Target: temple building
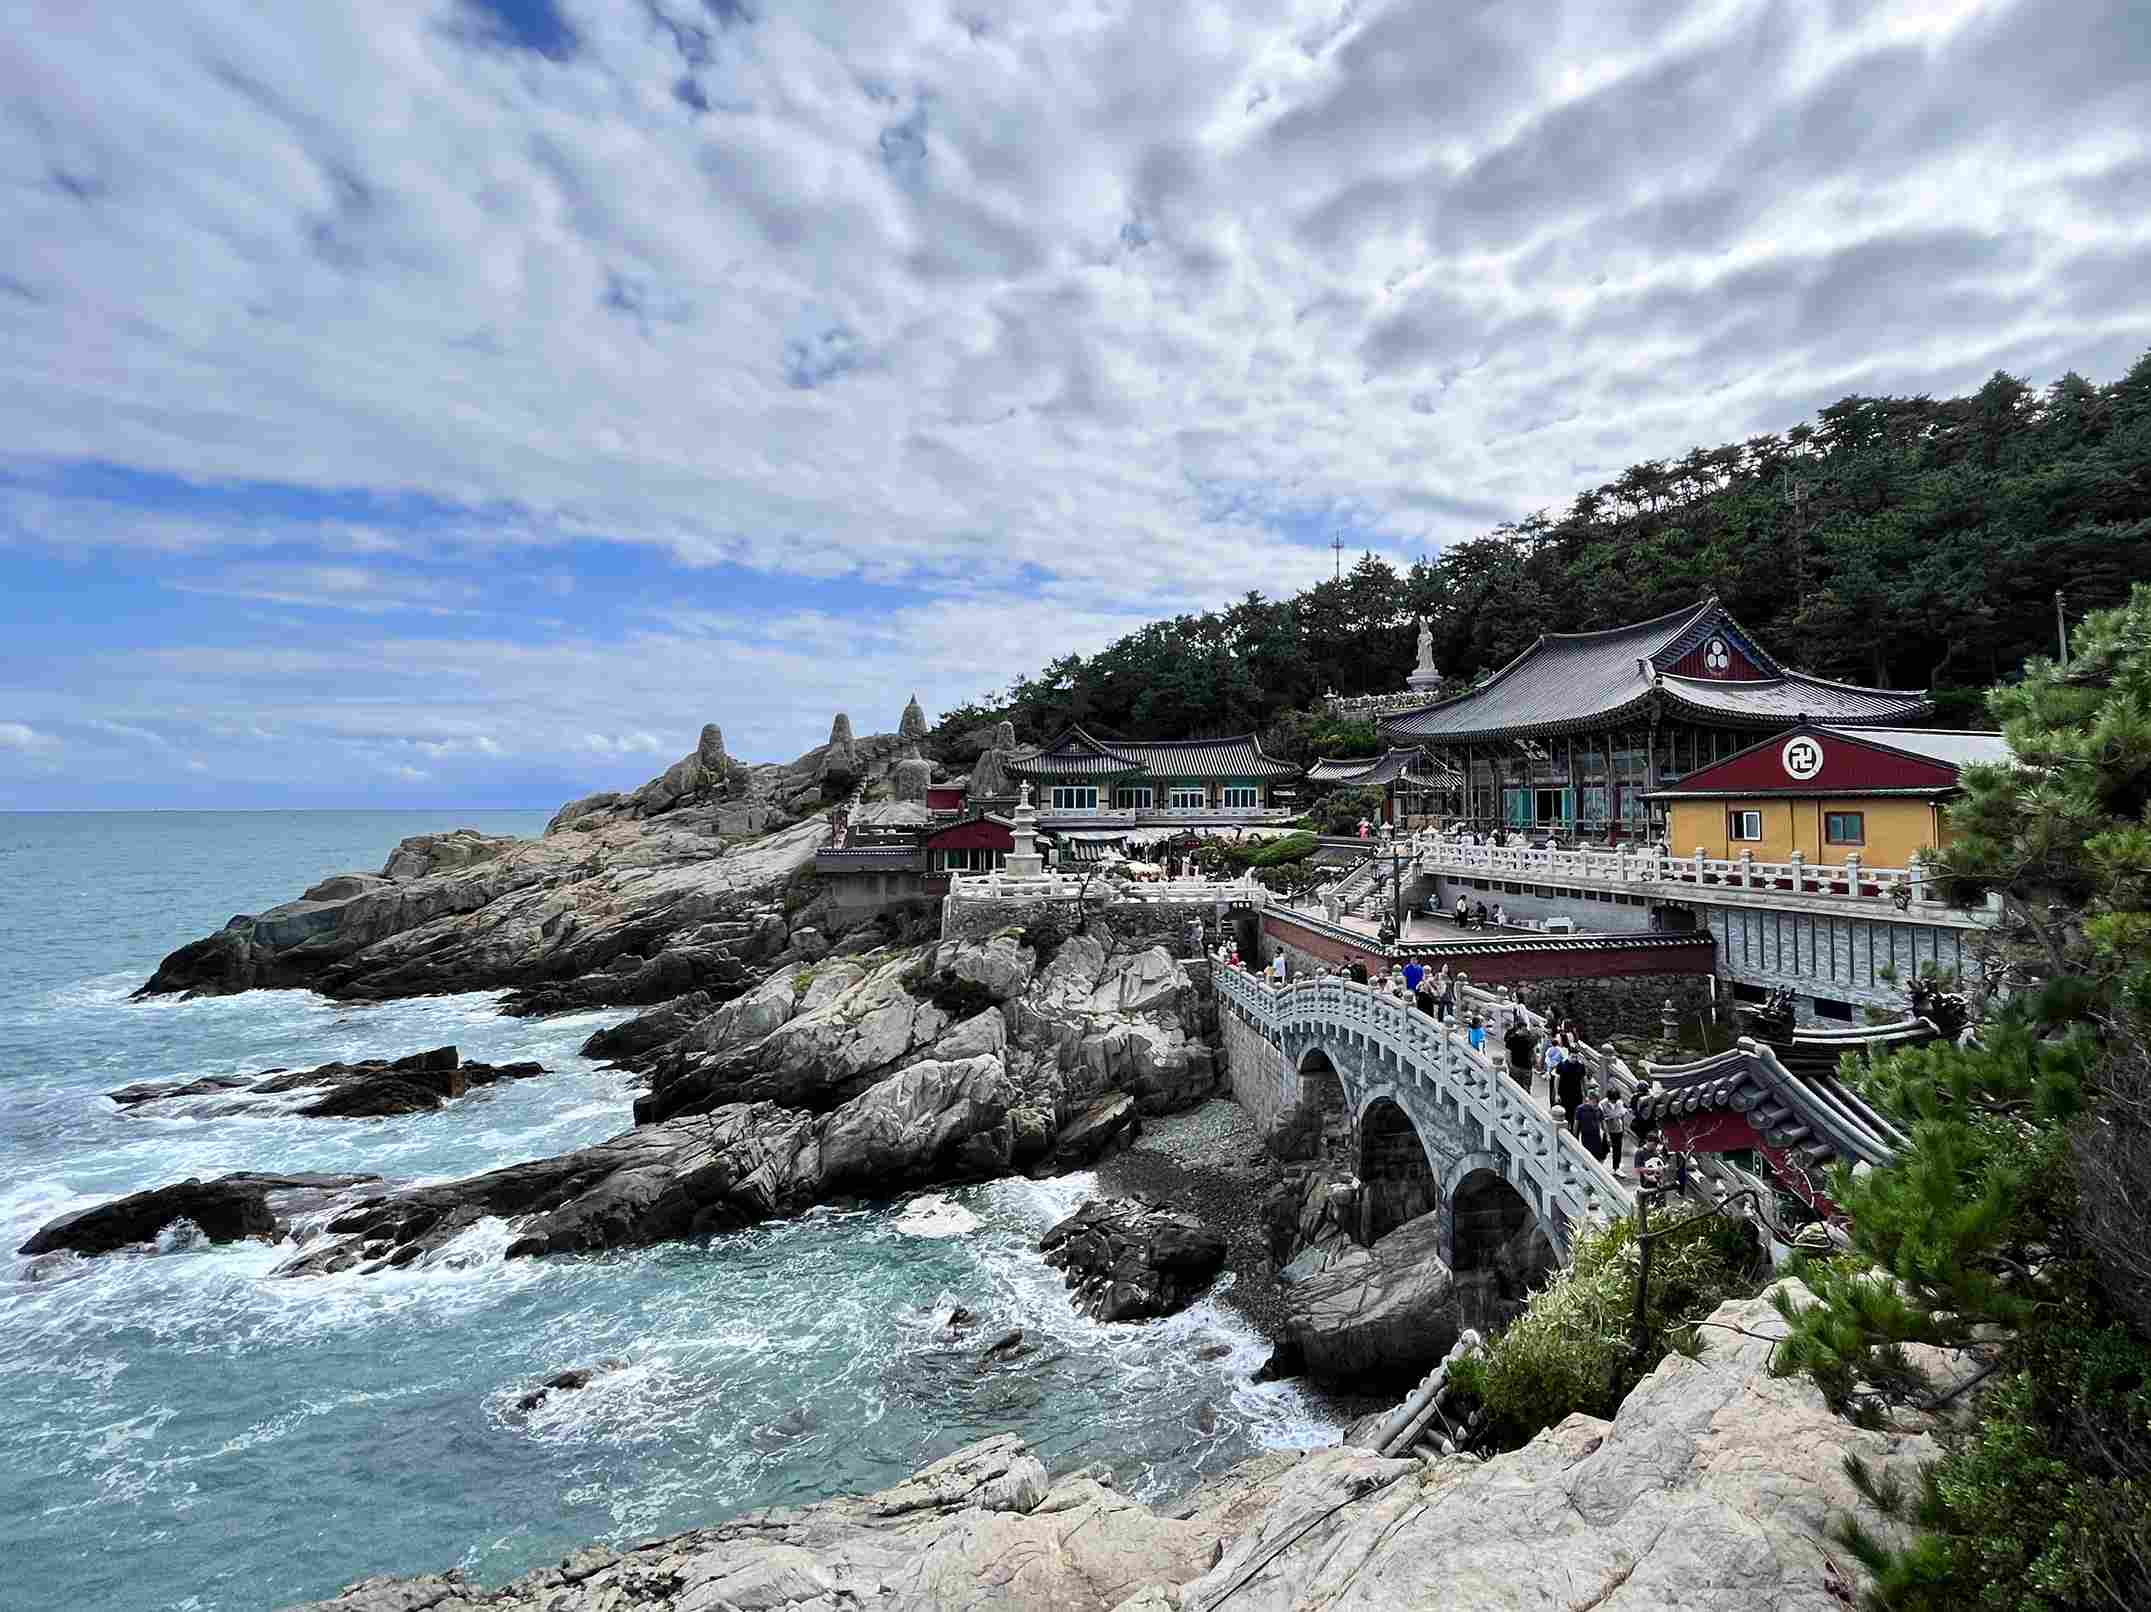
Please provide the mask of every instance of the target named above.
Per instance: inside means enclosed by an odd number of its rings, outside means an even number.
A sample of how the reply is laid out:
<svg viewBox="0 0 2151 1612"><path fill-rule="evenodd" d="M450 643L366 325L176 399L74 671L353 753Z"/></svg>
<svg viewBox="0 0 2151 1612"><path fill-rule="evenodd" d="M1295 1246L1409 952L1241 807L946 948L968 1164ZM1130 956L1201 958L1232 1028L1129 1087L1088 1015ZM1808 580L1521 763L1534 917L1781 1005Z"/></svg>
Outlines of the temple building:
<svg viewBox="0 0 2151 1612"><path fill-rule="evenodd" d="M1318 758L1305 774L1309 785L1376 789L1382 793L1381 821L1400 827L1417 827L1453 815L1460 805L1463 779L1458 769L1432 762L1423 751L1412 747L1393 747L1374 757Z"/></svg>
<svg viewBox="0 0 2151 1612"><path fill-rule="evenodd" d="M1664 827L1657 794L1700 770L1744 752L1762 737L1812 723L1831 728L1905 728L1932 711L1923 691L1868 688L1829 681L1785 668L1713 598L1650 620L1601 632L1546 635L1467 693L1383 718L1378 730L1393 745L1427 748L1464 775L1463 815L1483 825L1546 829L1605 838L1642 836Z"/></svg>
<svg viewBox="0 0 2151 1612"><path fill-rule="evenodd" d="M1290 785L1299 778L1299 769L1264 753L1255 734L1219 739L1159 741L1100 740L1073 725L1045 744L1011 753L1004 759L1008 775L1033 782L1038 794L1040 823L1063 826L1075 823L1246 826L1287 821L1294 815Z"/></svg>
<svg viewBox="0 0 2151 1612"><path fill-rule="evenodd" d="M1948 843L1945 803L1960 793L1961 767L1976 763L2007 763L2011 753L2000 734L1954 731L1837 728L1803 724L1686 775L1676 787L1658 790L1649 797L1666 811L1668 846L1675 854L1727 858L1747 852L1760 861L1780 861L1797 854L1810 864L1842 864L1853 858L1869 866L1903 867Z"/></svg>

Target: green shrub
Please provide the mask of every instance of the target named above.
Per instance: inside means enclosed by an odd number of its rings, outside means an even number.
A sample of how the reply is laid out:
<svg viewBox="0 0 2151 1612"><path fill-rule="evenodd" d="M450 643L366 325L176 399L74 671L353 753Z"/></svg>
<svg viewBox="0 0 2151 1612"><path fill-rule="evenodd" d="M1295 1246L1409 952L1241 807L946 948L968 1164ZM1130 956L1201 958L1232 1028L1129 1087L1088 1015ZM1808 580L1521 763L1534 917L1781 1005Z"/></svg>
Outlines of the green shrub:
<svg viewBox="0 0 2151 1612"><path fill-rule="evenodd" d="M1514 1449L1577 1411L1609 1420L1624 1396L1671 1351L1693 1352L1694 1325L1724 1299L1754 1292L1758 1270L1751 1237L1744 1224L1713 1215L1653 1240L1647 1348L1638 1360L1631 1335L1638 1249L1632 1218L1580 1238L1572 1266L1557 1273L1458 1380L1487 1413L1477 1441L1488 1450Z"/></svg>

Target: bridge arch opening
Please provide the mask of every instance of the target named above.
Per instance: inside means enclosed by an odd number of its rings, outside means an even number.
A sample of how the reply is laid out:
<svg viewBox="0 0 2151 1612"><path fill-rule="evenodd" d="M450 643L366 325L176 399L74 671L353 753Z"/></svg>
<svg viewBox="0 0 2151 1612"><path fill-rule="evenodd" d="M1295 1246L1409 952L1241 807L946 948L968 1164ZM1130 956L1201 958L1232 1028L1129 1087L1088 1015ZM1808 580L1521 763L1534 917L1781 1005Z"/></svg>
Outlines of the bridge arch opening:
<svg viewBox="0 0 2151 1612"><path fill-rule="evenodd" d="M1494 1169L1474 1169L1459 1182L1451 1200L1452 1268L1460 1286L1479 1289L1488 1322L1499 1325L1521 1311L1530 1294L1549 1279L1559 1264L1551 1242L1524 1197Z"/></svg>
<svg viewBox="0 0 2151 1612"><path fill-rule="evenodd" d="M1302 1057L1298 1066L1299 1100L1302 1105L1310 1106L1320 1112L1325 1133L1347 1117L1349 1108L1341 1076L1327 1054L1318 1047L1309 1049Z"/></svg>
<svg viewBox="0 0 2151 1612"><path fill-rule="evenodd" d="M1362 1194L1364 1239L1371 1243L1408 1222L1432 1211L1440 1201L1439 1185L1425 1149L1411 1119L1396 1102L1383 1097L1372 1103L1361 1118L1358 1170Z"/></svg>

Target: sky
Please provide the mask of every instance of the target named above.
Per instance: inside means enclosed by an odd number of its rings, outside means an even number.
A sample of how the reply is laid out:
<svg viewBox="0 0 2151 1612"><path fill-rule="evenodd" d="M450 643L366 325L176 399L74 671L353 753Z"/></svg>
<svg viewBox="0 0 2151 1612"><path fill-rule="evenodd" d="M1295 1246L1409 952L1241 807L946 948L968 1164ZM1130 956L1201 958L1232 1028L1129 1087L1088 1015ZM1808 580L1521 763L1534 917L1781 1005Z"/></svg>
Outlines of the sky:
<svg viewBox="0 0 2151 1612"><path fill-rule="evenodd" d="M1403 562L1570 497L1636 461L1788 426L1849 391L1953 393L2002 368L2042 386L2070 369L2106 382L2151 347L2151 20L2135 0L1465 3L1437 0L335 0L260 6L202 0L0 1L0 808L543 805L652 777L715 720L736 757L784 760L823 741L838 709L863 733L890 730L914 690L932 715L1158 616L1297 589L1330 573L1332 539Z"/></svg>

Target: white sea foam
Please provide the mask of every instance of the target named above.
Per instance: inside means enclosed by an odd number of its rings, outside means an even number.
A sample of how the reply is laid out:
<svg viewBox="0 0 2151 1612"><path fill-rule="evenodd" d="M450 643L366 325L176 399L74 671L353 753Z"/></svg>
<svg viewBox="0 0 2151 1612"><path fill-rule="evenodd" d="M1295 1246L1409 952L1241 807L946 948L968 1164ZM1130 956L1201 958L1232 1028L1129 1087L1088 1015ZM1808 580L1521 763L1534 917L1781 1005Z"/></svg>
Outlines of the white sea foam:
<svg viewBox="0 0 2151 1612"><path fill-rule="evenodd" d="M895 1230L909 1237L942 1238L962 1236L976 1230L980 1223L978 1217L943 1194L924 1194L912 1200L895 1223Z"/></svg>

